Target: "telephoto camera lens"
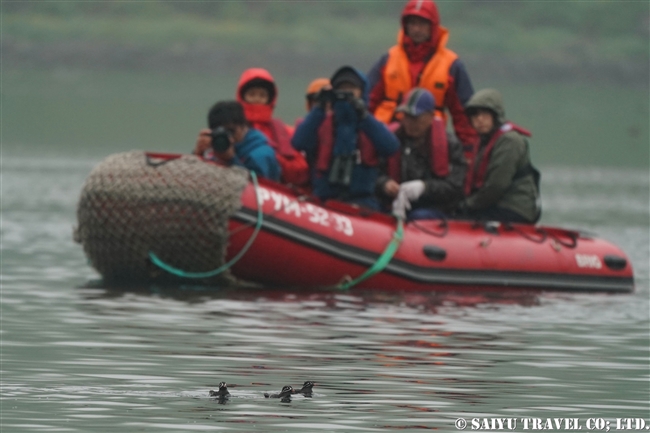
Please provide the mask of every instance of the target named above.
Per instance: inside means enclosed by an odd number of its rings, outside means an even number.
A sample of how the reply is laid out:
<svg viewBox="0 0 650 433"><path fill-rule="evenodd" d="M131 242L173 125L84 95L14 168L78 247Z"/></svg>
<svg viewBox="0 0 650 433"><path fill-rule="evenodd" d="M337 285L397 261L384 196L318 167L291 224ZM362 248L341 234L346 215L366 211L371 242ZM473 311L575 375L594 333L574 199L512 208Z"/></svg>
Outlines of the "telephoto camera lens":
<svg viewBox="0 0 650 433"><path fill-rule="evenodd" d="M225 152L231 145L230 134L224 127L221 126L216 128L211 131L211 136L212 138L211 145L214 151L221 153Z"/></svg>

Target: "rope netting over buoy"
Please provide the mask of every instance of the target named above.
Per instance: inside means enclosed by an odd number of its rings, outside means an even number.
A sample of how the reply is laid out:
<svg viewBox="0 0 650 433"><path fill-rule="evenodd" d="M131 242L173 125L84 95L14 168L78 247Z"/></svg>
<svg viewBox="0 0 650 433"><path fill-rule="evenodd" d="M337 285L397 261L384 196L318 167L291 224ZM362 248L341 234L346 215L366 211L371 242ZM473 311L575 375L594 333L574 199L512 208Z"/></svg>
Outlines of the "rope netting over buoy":
<svg viewBox="0 0 650 433"><path fill-rule="evenodd" d="M201 272L218 268L224 264L228 237L228 220L241 205L241 195L248 182L248 171L237 168L225 168L204 162L196 156L188 155L173 158L150 156L140 150L110 156L93 169L83 187L77 210L78 225L75 231L75 240L81 243L92 266L108 281L152 281L169 278L171 276L150 262L149 252L154 252L159 259L173 267L190 272ZM226 274L214 278L220 282L230 276Z"/></svg>

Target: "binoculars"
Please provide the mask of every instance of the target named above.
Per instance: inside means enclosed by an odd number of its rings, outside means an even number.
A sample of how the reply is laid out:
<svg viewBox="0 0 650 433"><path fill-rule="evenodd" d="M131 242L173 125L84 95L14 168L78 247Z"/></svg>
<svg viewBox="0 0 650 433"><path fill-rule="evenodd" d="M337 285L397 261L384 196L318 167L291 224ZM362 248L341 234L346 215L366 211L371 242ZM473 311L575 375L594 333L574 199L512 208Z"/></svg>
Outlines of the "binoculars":
<svg viewBox="0 0 650 433"><path fill-rule="evenodd" d="M324 89L326 90L321 90L318 96L320 104L328 103L332 104L337 101L350 101L354 99L353 93L347 91L343 91L331 89Z"/></svg>
<svg viewBox="0 0 650 433"><path fill-rule="evenodd" d="M328 180L329 184L347 187L350 185L352 173L357 158L357 154L352 154L348 155L341 155L333 158Z"/></svg>

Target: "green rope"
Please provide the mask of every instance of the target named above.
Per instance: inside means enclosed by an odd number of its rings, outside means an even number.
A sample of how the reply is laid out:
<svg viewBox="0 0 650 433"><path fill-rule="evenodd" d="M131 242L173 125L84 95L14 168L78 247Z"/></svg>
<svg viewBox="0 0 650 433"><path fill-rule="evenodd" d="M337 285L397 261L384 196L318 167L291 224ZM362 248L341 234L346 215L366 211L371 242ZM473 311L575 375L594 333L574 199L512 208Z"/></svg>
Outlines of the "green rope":
<svg viewBox="0 0 650 433"><path fill-rule="evenodd" d="M345 281L339 284L336 288L342 290L347 290L361 282L382 271L389 263L403 240L403 222L402 218L398 218L397 227L390 242L384 251L374 264L365 272L360 276L353 280Z"/></svg>
<svg viewBox="0 0 650 433"><path fill-rule="evenodd" d="M236 263L248 250L256 238L261 228L263 221L263 216L262 205L257 177L255 173L252 170L250 173L255 189L257 205L257 219L255 228L253 233L240 252L228 262L218 268L211 271L201 272L187 272L173 267L165 263L152 252L148 253L150 258L155 265L168 272L179 277L200 279L213 277L228 269Z"/></svg>

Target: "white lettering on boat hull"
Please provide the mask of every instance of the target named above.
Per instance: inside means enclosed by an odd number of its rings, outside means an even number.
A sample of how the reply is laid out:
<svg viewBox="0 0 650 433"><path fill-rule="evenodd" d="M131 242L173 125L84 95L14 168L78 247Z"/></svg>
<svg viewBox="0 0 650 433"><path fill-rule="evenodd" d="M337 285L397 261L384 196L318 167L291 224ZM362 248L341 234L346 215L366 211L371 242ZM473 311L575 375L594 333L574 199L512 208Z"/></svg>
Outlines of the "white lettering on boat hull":
<svg viewBox="0 0 650 433"><path fill-rule="evenodd" d="M579 268L587 268L602 269L602 263L598 256L594 255L582 254L576 254L575 256L576 262Z"/></svg>
<svg viewBox="0 0 650 433"><path fill-rule="evenodd" d="M293 215L297 218L302 218L306 217L310 223L316 224L325 227L333 227L335 231L340 232L347 236L353 236L354 232L352 221L346 216L331 212L319 206L309 203L303 203L296 199L285 195L276 191L271 191L263 187L259 187L259 194L258 196L262 206L270 200L273 204L273 210L277 212L282 210L288 215Z"/></svg>

